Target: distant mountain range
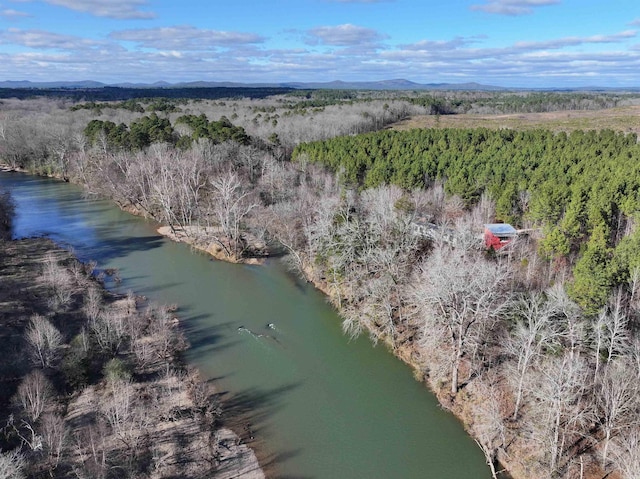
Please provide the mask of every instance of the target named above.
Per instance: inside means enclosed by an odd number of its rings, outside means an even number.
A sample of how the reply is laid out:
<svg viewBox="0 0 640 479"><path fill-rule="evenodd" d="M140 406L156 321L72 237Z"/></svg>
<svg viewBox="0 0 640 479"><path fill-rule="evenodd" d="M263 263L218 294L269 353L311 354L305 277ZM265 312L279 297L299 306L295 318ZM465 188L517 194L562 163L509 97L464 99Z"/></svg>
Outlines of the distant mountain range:
<svg viewBox="0 0 640 479"><path fill-rule="evenodd" d="M450 83L432 83L422 84L403 79L393 79L377 81L361 81L347 82L338 80L329 82L296 82L262 83L220 82L198 81L174 83L162 81L151 83L127 83L108 84L91 80L79 81L46 82L16 81L0 81L0 88L19 89L95 89L108 87L117 88L162 88L166 89L175 88L281 88L308 89L343 89L366 90L470 90L493 91L537 90L554 91L640 91L640 87L621 88L617 87L607 87L543 88L508 88L471 82L458 84Z"/></svg>
<svg viewBox="0 0 640 479"><path fill-rule="evenodd" d="M234 88L283 88L306 89L348 89L373 90L507 90L500 87L475 83L464 83L460 84L438 83L422 84L402 79L391 79L393 80L346 82L342 81L322 82L297 82L263 83L217 82L201 81L170 83L163 81L152 83L134 83L128 82L124 83L110 84L94 81L32 82L27 80L21 81L0 81L0 88L27 89L48 89L53 88L82 89L112 87L131 88L219 88L223 87Z"/></svg>

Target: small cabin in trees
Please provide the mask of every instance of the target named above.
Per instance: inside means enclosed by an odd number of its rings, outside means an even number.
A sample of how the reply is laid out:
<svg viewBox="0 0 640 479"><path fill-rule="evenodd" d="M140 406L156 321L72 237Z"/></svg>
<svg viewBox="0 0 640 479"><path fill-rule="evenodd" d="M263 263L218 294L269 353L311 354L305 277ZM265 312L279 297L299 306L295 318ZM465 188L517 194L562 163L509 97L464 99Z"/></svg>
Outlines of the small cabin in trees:
<svg viewBox="0 0 640 479"><path fill-rule="evenodd" d="M487 248L497 251L506 245L518 235L517 230L509 224L503 223L499 223L495 224L484 224L484 241Z"/></svg>

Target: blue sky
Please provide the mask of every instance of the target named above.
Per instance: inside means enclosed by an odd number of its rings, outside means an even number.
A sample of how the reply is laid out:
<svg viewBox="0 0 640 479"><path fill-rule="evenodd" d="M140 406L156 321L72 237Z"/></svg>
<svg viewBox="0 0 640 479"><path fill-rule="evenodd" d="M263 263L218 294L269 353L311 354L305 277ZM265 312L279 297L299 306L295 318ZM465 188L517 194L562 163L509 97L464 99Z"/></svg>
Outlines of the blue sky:
<svg viewBox="0 0 640 479"><path fill-rule="evenodd" d="M274 82L299 81L363 81L402 78L421 83L458 83L475 82L510 87L640 86L640 0L203 0L0 0L0 80L60 81L89 79L106 82L205 81Z"/></svg>

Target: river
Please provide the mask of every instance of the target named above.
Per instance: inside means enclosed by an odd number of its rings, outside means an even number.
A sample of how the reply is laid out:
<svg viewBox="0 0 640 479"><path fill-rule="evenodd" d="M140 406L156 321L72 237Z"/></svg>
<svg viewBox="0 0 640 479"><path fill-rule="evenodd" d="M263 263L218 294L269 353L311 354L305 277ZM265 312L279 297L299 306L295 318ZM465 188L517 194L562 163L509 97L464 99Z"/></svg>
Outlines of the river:
<svg viewBox="0 0 640 479"><path fill-rule="evenodd" d="M432 394L412 377L412 371L380 346L374 348L365 337L351 342L341 333L340 320L323 295L288 272L278 260L269 260L265 266L233 265L211 259L156 234L156 224L123 212L108 202L87 200L78 187L59 181L12 173L0 173L0 189L10 189L17 206L14 237L45 235L72 249L81 260L96 259L99 268L117 268L122 282L107 285L123 292L129 289L162 303L179 305L178 314L191 346L186 358L230 398L227 406L245 413L259 439L266 445L278 477L292 479L450 479L481 479L491 477L480 450L455 418L441 409Z"/></svg>

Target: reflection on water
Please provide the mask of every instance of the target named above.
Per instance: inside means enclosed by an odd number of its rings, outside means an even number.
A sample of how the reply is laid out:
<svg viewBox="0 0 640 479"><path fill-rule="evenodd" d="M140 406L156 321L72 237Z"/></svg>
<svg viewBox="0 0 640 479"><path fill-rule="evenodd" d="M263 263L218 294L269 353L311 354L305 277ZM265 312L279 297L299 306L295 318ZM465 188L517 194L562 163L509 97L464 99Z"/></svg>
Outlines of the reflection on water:
<svg viewBox="0 0 640 479"><path fill-rule="evenodd" d="M373 348L366 339L350 341L341 333L339 319L320 293L285 271L275 259L264 266L239 266L219 262L156 235L154 224L122 212L104 201L86 201L76 187L65 183L21 175L0 173L0 186L11 188L18 205L15 236L49 235L58 242L71 246L82 260L96 259L100 268L117 268L122 282L114 286L123 291L130 289L163 303L180 305L179 315L191 345L187 359L194 364L226 394L228 411L249 416L253 433L261 437L270 449L281 478L350 479L395 478L482 479L490 476L480 451L455 419L441 410L432 395L412 377L411 371L381 347Z"/></svg>

